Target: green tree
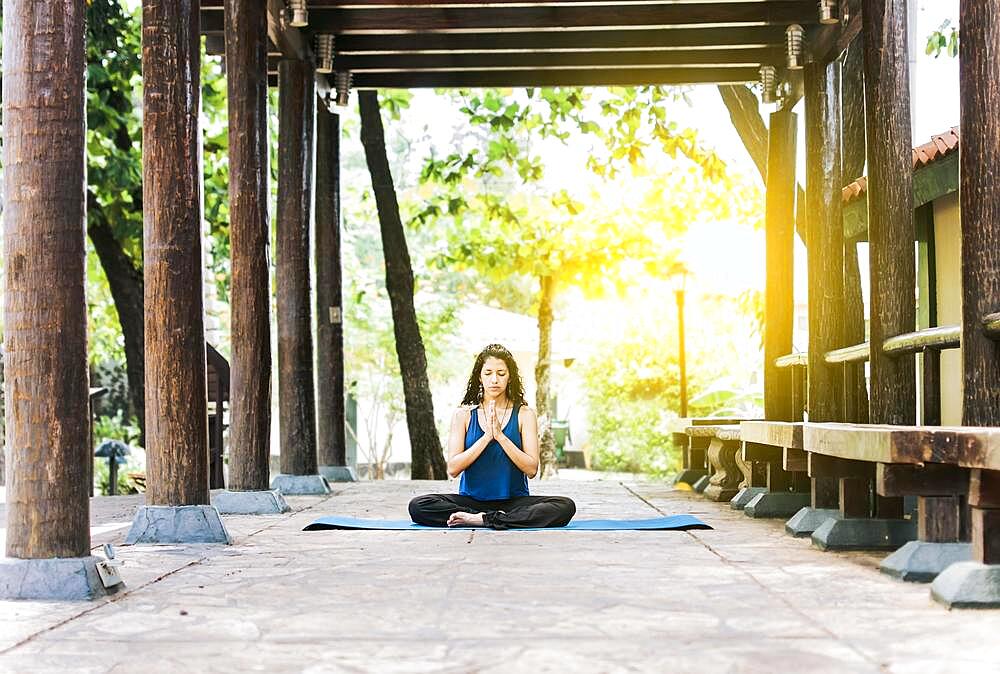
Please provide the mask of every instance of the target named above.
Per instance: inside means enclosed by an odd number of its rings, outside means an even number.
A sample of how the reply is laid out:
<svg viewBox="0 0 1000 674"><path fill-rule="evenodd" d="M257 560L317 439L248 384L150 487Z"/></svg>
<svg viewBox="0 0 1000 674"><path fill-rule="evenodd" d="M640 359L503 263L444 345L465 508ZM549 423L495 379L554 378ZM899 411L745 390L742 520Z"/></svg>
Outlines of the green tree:
<svg viewBox="0 0 1000 674"><path fill-rule="evenodd" d="M416 220L449 220L448 251L439 258L442 265L468 269L497 281L515 276L529 276L538 284L534 304L539 326L536 408L541 422L542 477L554 473L555 451L549 424L550 354L555 299L562 288L575 286L594 296L627 284L626 265L654 275L669 272L674 251L662 243L709 210L721 217L735 202L723 162L710 150L705 148L691 129L683 129L667 118L666 105L683 102L684 92L655 87L608 89L601 96L578 89L527 90L523 96L495 90L455 94L471 126L478 131L470 145L441 159L432 156L425 165L421 180L437 188ZM671 193L651 188L632 210L624 206L613 211L602 207L602 195L591 195L587 206L565 188L555 189L543 182L546 167L538 148L548 141L577 142L586 137L599 141L587 158L587 167L609 182L606 191L625 188L611 183L620 176L634 178L650 171L650 160L667 154L685 168L659 180L671 185ZM699 190L685 189L684 181L698 181ZM650 233L649 221L660 222L659 233ZM722 189L705 191L708 184Z"/></svg>

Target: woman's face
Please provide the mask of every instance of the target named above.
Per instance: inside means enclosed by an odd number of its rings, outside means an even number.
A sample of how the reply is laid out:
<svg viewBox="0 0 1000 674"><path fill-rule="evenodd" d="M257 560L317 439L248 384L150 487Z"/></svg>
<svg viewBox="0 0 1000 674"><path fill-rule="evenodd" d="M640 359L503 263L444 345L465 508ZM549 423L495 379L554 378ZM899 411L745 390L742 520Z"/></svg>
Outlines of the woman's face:
<svg viewBox="0 0 1000 674"><path fill-rule="evenodd" d="M508 383L510 375L506 364L502 359L491 356L487 358L483 365L480 375L481 382L486 396L493 397L497 397L505 391Z"/></svg>

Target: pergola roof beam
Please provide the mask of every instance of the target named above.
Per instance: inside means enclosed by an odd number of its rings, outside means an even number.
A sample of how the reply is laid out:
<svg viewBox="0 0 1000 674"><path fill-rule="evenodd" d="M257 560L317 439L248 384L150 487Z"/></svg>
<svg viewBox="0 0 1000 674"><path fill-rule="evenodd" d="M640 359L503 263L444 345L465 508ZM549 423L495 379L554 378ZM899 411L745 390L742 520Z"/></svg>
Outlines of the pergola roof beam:
<svg viewBox="0 0 1000 674"><path fill-rule="evenodd" d="M355 73L368 72L404 72L529 69L536 70L606 67L636 68L717 66L759 67L762 63L778 63L782 52L777 49L744 49L746 50L624 51L581 53L550 53L442 54L336 55L335 68ZM276 65L272 60L272 69L276 71Z"/></svg>
<svg viewBox="0 0 1000 674"><path fill-rule="evenodd" d="M809 0L763 0L759 2L660 3L646 2L639 4L606 3L583 6L563 4L555 5L519 5L499 6L491 4L474 6L393 6L354 8L331 7L315 2L309 3L310 29L316 32L330 32L338 35L473 32L606 29L641 29L697 26L733 27L799 24L809 25L817 23L815 4ZM205 6L205 15L219 14L217 7Z"/></svg>

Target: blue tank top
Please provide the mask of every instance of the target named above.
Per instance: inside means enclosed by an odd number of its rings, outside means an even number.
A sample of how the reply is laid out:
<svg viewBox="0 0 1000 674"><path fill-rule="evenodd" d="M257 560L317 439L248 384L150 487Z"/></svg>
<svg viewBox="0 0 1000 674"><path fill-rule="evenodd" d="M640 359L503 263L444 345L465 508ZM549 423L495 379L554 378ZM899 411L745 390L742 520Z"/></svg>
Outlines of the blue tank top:
<svg viewBox="0 0 1000 674"><path fill-rule="evenodd" d="M479 500L497 500L529 495L527 477L510 459L495 438L486 447L473 464L466 468L462 474L459 493ZM477 410L473 408L465 439L466 450L486 434L479 423ZM503 433L519 448L523 448L518 423L518 410L514 409Z"/></svg>

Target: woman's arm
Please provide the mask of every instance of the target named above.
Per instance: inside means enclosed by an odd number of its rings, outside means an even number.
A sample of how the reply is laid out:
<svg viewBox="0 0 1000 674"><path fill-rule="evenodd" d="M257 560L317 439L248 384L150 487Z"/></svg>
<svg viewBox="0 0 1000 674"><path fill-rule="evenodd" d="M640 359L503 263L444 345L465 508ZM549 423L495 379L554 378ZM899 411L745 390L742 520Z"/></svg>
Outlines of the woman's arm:
<svg viewBox="0 0 1000 674"><path fill-rule="evenodd" d="M483 436L466 450L464 446L465 438L472 413L476 413L475 409L469 410L464 408L460 408L454 413L449 433L447 470L450 477L456 477L477 460L479 456L493 438L491 430L489 423Z"/></svg>
<svg viewBox="0 0 1000 674"><path fill-rule="evenodd" d="M501 447L516 467L520 470L529 478L533 478L537 473L539 462L539 453L537 419L534 411L529 406L523 406L519 414L519 423L522 440L523 449L519 448L504 434L494 429L494 433Z"/></svg>

